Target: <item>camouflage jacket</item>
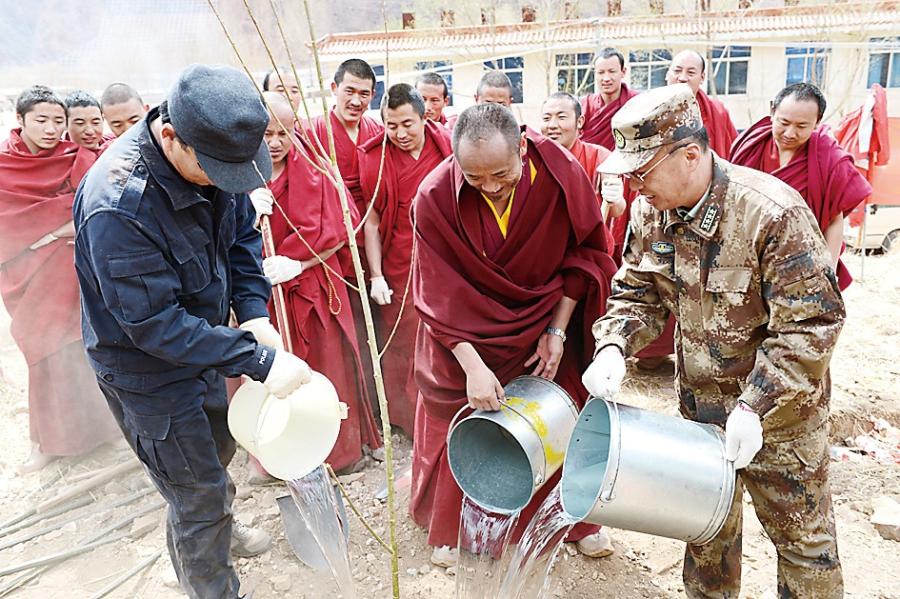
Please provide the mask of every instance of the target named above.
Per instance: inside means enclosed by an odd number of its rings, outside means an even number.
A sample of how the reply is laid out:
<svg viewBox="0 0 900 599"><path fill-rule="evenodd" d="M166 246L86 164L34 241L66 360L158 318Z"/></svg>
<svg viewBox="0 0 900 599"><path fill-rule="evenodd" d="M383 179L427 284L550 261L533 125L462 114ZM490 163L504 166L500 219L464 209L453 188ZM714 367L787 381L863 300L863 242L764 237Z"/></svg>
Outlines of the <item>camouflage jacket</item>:
<svg viewBox="0 0 900 599"><path fill-rule="evenodd" d="M671 312L676 318L676 385L683 415L694 420L722 425L738 400L747 401L762 417L767 439L790 438L820 426L828 418L828 365L846 314L824 239L809 208L798 193L774 177L715 158L710 192L694 218L684 219L675 211L659 212L642 199L634 202L622 266L614 278L606 315L593 325L597 349L614 344L630 357L658 336Z"/></svg>

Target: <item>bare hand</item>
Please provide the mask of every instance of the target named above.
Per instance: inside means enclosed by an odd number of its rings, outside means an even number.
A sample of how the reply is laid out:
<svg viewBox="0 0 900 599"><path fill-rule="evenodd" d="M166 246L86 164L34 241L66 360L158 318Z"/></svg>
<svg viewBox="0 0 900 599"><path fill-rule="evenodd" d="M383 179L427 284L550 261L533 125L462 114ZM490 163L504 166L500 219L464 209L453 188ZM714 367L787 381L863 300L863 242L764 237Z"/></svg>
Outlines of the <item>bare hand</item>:
<svg viewBox="0 0 900 599"><path fill-rule="evenodd" d="M536 362L537 364L531 376L537 376L551 380L555 378L564 350L564 344L562 339L557 335L548 333L544 333L540 338L535 353L523 364L527 367Z"/></svg>
<svg viewBox="0 0 900 599"><path fill-rule="evenodd" d="M60 227L56 230L51 234L58 238L73 238L75 235L75 230L74 221L70 221Z"/></svg>
<svg viewBox="0 0 900 599"><path fill-rule="evenodd" d="M505 397L503 388L494 374L486 365L482 366L472 372L467 372L467 379L466 383L468 403L472 408L487 411L500 411L500 401L504 401Z"/></svg>

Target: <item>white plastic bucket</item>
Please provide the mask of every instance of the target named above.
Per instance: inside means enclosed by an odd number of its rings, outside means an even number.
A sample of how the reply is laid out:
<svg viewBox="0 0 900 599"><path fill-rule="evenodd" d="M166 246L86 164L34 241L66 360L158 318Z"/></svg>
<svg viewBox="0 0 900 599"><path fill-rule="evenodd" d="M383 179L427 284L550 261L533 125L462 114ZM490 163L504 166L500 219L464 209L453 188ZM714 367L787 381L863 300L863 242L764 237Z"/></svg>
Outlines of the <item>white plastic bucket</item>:
<svg viewBox="0 0 900 599"><path fill-rule="evenodd" d="M286 398L279 399L269 394L261 383L253 381L245 382L232 397L228 412L228 427L236 441L259 460L262 465L271 475L284 480L293 480L301 478L323 463L336 443L342 419L347 418L347 406L339 401L335 388L323 374L313 371L311 381L303 385Z"/></svg>

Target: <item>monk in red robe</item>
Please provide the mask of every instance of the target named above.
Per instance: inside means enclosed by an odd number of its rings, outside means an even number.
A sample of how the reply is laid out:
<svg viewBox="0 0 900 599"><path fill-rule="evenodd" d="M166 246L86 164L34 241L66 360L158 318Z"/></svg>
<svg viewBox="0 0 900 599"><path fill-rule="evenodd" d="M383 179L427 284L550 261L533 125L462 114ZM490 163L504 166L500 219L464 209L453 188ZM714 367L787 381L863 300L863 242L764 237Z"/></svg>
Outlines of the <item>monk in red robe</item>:
<svg viewBox="0 0 900 599"><path fill-rule="evenodd" d="M442 566L454 562L462 495L447 465L446 439L451 418L465 404L477 409L499 410L505 384L518 375L531 374L555 380L581 405L588 397L578 375L594 354L589 332L592 316L603 310L615 267L609 255L598 203L592 187L581 166L557 144L526 128L520 130L512 113L502 105L486 104L468 108L460 116L453 134L454 159L443 162L421 185L414 206L416 243L414 274L415 306L421 319L416 345L416 380L420 390L413 451L411 514L415 521L428 529L428 543L436 547L431 560ZM611 547L596 526L578 525L569 536L588 555L607 555ZM514 538L520 534L558 478L559 473L543 486L520 516Z"/></svg>
<svg viewBox="0 0 900 599"><path fill-rule="evenodd" d="M364 226L366 254L370 273L370 295L378 306L374 313L379 344L381 348L390 340L381 362L389 404L390 421L412 437L418 391L413 376L413 361L418 318L412 304L412 292L408 293L404 303L404 292L409 284L413 242L413 231L410 213L412 202L422 180L451 153L450 134L446 128L425 118L426 107L422 97L409 84L399 83L388 90L382 113L388 140L379 184L379 168L382 162L383 135L369 140L360 150L361 186L366 197L375 197L375 204Z"/></svg>
<svg viewBox="0 0 900 599"><path fill-rule="evenodd" d="M594 68L595 83L599 86L599 92L584 97L580 102L585 121L581 131L581 141L598 145L612 151L615 146L612 134L611 119L629 99L639 93L629 88L624 81L627 72L624 56L614 48L604 48L595 59ZM624 196L626 204L621 214L610 219L609 225L615 244L612 255L618 265L621 261L621 256L630 213L630 206L637 194L630 191L626 185Z"/></svg>
<svg viewBox="0 0 900 599"><path fill-rule="evenodd" d="M422 97L425 104L425 117L429 120L436 122L446 127L448 122L447 116L444 114L444 110L450 103L450 95L448 85L444 79L439 73L433 72L427 72L418 76L415 82L415 88Z"/></svg>
<svg viewBox="0 0 900 599"><path fill-rule="evenodd" d="M116 137L120 136L144 117L150 108L143 100L135 89L124 83L113 83L106 88L101 96L100 104L103 117L112 133Z"/></svg>
<svg viewBox="0 0 900 599"><path fill-rule="evenodd" d="M310 147L298 140L293 131L294 112L284 95L276 92L264 92L272 114L265 136L273 164L273 173L269 188L277 203L270 220L276 255L264 258L263 269L274 285L281 285L285 295L289 330L293 353L305 360L309 366L325 375L334 385L341 401L348 405L348 418L342 422L337 443L326 461L336 470L352 470L365 464L364 447L375 450L382 444L362 374L362 365L347 287L341 279L345 274L336 252L345 245L347 238L338 191L310 161L315 161L322 168L326 163ZM279 121L291 132L286 134ZM270 311L275 319L273 306Z"/></svg>
<svg viewBox="0 0 900 599"><path fill-rule="evenodd" d="M624 183L620 177L614 176L601 177L598 167L611 152L602 146L584 142L579 136L585 120L581 110L581 105L575 97L565 92L558 92L551 95L545 102L542 108L542 116L541 133L566 148L578 161L591 181L601 203L601 211L605 216L608 249L612 252L616 244L609 226L614 219L621 216L625 212Z"/></svg>
<svg viewBox="0 0 900 599"><path fill-rule="evenodd" d="M614 114L632 97L639 93L630 89L624 81L626 74L625 60L623 55L614 48L604 48L594 61L594 76L600 92L586 96L581 100L582 112L585 120L581 132L582 141L602 146L611 152L614 148L614 141L612 135L611 120Z"/></svg>
<svg viewBox="0 0 900 599"><path fill-rule="evenodd" d="M872 188L855 167L852 156L840 147L824 128L819 126L826 107L826 100L818 87L808 83L796 83L785 88L777 94L772 105L772 113L745 130L735 142L730 156L733 163L763 171L777 177L798 191L808 204L816 218L830 251L840 287L843 291L851 283L852 277L840 258L843 248L843 218L872 193Z"/></svg>
<svg viewBox="0 0 900 599"><path fill-rule="evenodd" d="M103 120L100 108L100 103L88 93L82 90L77 90L70 93L65 100L67 120L67 136L69 140L80 146L93 150L98 150L107 142L115 139L115 135L103 135Z"/></svg>
<svg viewBox="0 0 900 599"><path fill-rule="evenodd" d="M350 192L358 214L363 217L367 214L372 198L364 196L360 186L359 160L357 148L383 132L382 124L365 115L375 90L376 76L370 65L361 59L349 59L340 64L335 73L331 88L335 98L335 104L328 116L333 134L338 168L345 184ZM311 129L314 147L328 157L330 151L324 116L312 118ZM354 291L350 296L351 309L356 327L358 346L365 347L367 342L365 323L361 302ZM374 401L376 397L371 359L367 352L363 353L363 377L370 397ZM356 277L349 251L346 247L337 254L349 282L356 284ZM361 230L357 238L364 269L366 264L363 248L364 240Z"/></svg>
<svg viewBox="0 0 900 599"><path fill-rule="evenodd" d="M79 291L74 268L72 206L76 187L97 156L95 152L60 138L66 127L65 104L55 93L43 86L32 86L17 98L16 112L19 125L0 146L0 296L12 319L11 332L28 365L28 378L30 435L33 443L31 456L19 469L24 472L40 469L55 457L81 455L119 436L114 420L97 386L94 374L87 363L82 340Z"/></svg>
<svg viewBox="0 0 900 599"><path fill-rule="evenodd" d="M706 60L701 54L693 50L685 50L675 55L666 74L666 81L668 85L679 83L686 83L691 87L699 104L702 120L709 136L710 146L716 154L723 158L728 156L733 142L737 135L736 129L725 106L718 100L708 96L701 88L706 79Z"/></svg>

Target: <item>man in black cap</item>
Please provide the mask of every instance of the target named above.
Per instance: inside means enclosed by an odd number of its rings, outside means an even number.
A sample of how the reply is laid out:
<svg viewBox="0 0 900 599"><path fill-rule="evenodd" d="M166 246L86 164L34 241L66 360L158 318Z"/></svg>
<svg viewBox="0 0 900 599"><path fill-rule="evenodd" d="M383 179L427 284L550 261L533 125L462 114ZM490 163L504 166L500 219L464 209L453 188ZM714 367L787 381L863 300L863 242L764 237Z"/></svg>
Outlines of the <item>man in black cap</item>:
<svg viewBox="0 0 900 599"><path fill-rule="evenodd" d="M230 554L246 556L262 552L272 543L266 534L233 523L231 507L235 487L225 470L236 449L228 430L224 377L248 376L263 383L271 393L282 398L311 378L306 363L283 349L266 310L271 287L261 270L261 236L254 226L257 214L246 193L270 178L272 165L263 137L269 118L252 82L234 68L193 65L183 72L167 99L121 137L96 163L77 191L74 208L76 228L75 258L81 291L84 342L99 385L125 437L169 505L167 538L170 555L181 585L191 598L237 598L239 583ZM228 328L231 309L242 328Z"/></svg>

